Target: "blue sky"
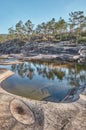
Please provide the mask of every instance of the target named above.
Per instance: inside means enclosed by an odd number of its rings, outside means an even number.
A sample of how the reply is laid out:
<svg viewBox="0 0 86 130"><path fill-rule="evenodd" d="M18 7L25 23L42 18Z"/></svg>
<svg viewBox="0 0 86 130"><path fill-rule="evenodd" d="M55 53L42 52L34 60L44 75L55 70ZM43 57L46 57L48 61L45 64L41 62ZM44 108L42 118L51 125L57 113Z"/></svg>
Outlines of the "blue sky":
<svg viewBox="0 0 86 130"><path fill-rule="evenodd" d="M86 14L86 0L0 0L0 34L4 33L8 33L8 28L12 26L16 26L15 25L19 20L23 20L21 21L25 22L29 19L34 23L32 24L37 24L35 25L42 23L43 21L47 22L46 21L53 19L51 18L56 18L54 19L58 20L60 16L66 20L67 21L69 16L68 14L72 11L84 11L85 16Z"/></svg>

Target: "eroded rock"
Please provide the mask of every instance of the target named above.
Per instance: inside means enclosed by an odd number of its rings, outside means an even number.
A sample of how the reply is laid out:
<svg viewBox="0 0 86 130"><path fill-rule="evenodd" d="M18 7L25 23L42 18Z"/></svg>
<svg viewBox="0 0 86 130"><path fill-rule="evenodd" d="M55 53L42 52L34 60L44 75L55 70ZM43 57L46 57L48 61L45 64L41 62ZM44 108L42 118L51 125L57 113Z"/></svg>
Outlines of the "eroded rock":
<svg viewBox="0 0 86 130"><path fill-rule="evenodd" d="M31 125L35 123L35 118L33 113L30 108L26 105L24 104L25 103L17 99L16 99L12 100L12 101L10 105L10 109L12 114L16 120L24 124Z"/></svg>

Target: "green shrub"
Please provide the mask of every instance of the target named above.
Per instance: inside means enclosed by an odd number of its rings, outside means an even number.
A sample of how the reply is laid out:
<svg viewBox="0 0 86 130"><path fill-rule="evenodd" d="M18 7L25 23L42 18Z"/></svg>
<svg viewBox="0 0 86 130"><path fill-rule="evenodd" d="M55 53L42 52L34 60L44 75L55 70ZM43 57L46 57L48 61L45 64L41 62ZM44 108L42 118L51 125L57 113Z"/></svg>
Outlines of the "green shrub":
<svg viewBox="0 0 86 130"><path fill-rule="evenodd" d="M78 39L78 43L83 44L81 43L85 43L86 45L86 37L82 37Z"/></svg>
<svg viewBox="0 0 86 130"><path fill-rule="evenodd" d="M81 35L82 37L86 37L86 31L82 32L81 31Z"/></svg>

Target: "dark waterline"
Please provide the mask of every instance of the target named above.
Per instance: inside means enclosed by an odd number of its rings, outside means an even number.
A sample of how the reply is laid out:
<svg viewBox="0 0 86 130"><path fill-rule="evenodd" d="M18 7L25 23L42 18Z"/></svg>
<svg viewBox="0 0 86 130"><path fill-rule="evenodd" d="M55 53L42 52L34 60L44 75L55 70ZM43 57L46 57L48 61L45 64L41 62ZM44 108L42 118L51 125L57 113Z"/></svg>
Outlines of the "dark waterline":
<svg viewBox="0 0 86 130"><path fill-rule="evenodd" d="M38 100L50 101L57 102L71 102L76 100L79 99L79 94L85 89L86 75L86 66L84 65L64 63L60 63L40 62L25 62L22 64L12 65L4 66L0 66L0 68L2 67L7 68L15 72L15 75L9 78L2 83L2 88L11 93L25 97Z"/></svg>

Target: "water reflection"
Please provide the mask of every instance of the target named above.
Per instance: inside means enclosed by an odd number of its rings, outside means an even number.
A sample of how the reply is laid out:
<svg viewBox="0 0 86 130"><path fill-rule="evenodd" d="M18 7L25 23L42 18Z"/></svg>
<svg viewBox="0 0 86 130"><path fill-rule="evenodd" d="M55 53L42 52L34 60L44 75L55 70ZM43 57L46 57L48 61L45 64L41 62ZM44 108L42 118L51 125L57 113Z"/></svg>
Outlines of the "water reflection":
<svg viewBox="0 0 86 130"><path fill-rule="evenodd" d="M10 69L15 72L15 75L2 83L3 88L12 93L27 97L39 100L53 101L56 102L71 102L76 100L79 98L79 94L83 91L84 91L86 84L86 67L85 65L64 63L60 63L40 62L36 61L34 62L25 62L22 64L12 65L11 64Z"/></svg>
<svg viewBox="0 0 86 130"><path fill-rule="evenodd" d="M71 86L78 86L81 84L79 83L84 83L86 78L86 67L85 65L73 64L63 64L61 65L60 63L60 65L56 63L54 64L50 63L52 64L44 64L34 63L34 64L32 63L26 62L22 64L13 65L11 66L11 70L15 72L17 71L18 75L22 77L23 78L27 76L30 80L31 79L35 76L35 71L38 75L42 75L40 76L45 77L50 80L50 79L54 80L56 78L60 80L63 80L64 78L68 80Z"/></svg>

